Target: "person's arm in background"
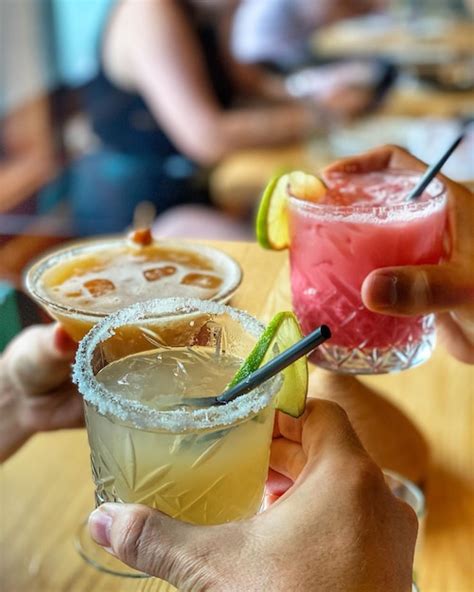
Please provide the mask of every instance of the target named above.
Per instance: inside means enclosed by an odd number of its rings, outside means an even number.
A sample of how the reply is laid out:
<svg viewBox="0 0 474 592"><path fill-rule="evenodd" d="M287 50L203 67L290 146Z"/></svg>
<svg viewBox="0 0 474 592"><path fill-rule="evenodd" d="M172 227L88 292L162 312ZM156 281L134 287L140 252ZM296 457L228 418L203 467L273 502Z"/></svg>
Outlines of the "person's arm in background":
<svg viewBox="0 0 474 592"><path fill-rule="evenodd" d="M474 195L469 189L443 176L439 175L448 190L448 219L451 242L451 250L448 260L438 265L421 265L379 269L369 273L362 286L362 298L365 305L371 310L385 314L406 316L436 313L439 333L448 351L459 360L474 365ZM427 165L398 146L384 146L358 156L339 161L325 169L324 175L340 171L358 173L393 168L426 171Z"/></svg>
<svg viewBox="0 0 474 592"><path fill-rule="evenodd" d="M359 114L372 104L373 88L365 81L358 78L356 70L350 79L350 64L342 62L345 71L341 72L340 63L322 65L318 63L315 50L311 48L312 39L320 28L337 21L374 11L380 8L384 0L362 0L350 3L339 0L268 0L264 2L257 0L242 0L236 9L234 17L228 27L231 51L235 57L233 70L239 80L245 83L246 79L265 97L276 100L295 98L295 91L291 76L271 75L267 70L255 65L269 63L287 72L310 72L313 76L307 95L321 109L337 119Z"/></svg>
<svg viewBox="0 0 474 592"><path fill-rule="evenodd" d="M382 473L362 447L345 414L338 405L313 398L309 401L304 416L298 420L278 413L271 453L271 468L295 482L288 491L267 510L251 519L217 526L197 526L178 521L146 506L106 503L92 513L89 524L93 538L128 565L168 581L183 591L263 591L376 592L411 592L412 566L417 527L415 514L408 506L394 497L386 485Z"/></svg>
<svg viewBox="0 0 474 592"><path fill-rule="evenodd" d="M53 176L56 166L54 152L54 146L46 97L43 97L29 102L8 115L1 121L1 139L0 143L3 147L3 153L0 157L0 213L5 212L16 206L39 189Z"/></svg>
<svg viewBox="0 0 474 592"><path fill-rule="evenodd" d="M286 102L294 100L287 88L285 76L279 73L271 71L268 67L262 65L276 61L271 59L271 54L258 51L259 44L263 44L265 48L271 48L276 55L286 50L285 40L288 36L290 24L286 15L281 12L282 5L279 0L264 3L258 2L250 2L243 0L228 10L221 27L221 44L231 77L237 91L242 93L245 98L254 99L261 99L271 102ZM282 36L282 27L286 28Z"/></svg>
<svg viewBox="0 0 474 592"><path fill-rule="evenodd" d="M24 331L11 342L0 358L0 462L4 461L18 449L36 432L83 426L83 408L82 401L70 379L71 366L77 346L58 325L33 326Z"/></svg>
<svg viewBox="0 0 474 592"><path fill-rule="evenodd" d="M43 96L29 101L5 116L0 123L0 144L4 153L0 153L0 213L13 208L40 188L53 176L56 166L54 144L47 98Z"/></svg>
<svg viewBox="0 0 474 592"><path fill-rule="evenodd" d="M275 107L222 110L211 87L199 43L186 15L178 3L173 0L152 0L148 2L124 1L117 9L110 21L104 47L104 61L108 75L120 85L126 85L142 94L162 127L176 145L191 158L203 164L210 164L239 148L278 144L306 137L318 126L317 118L314 108L304 103L294 102Z"/></svg>
<svg viewBox="0 0 474 592"><path fill-rule="evenodd" d="M55 144L50 115L48 94L53 82L53 73L50 69L46 50L49 33L44 3L33 0L23 0L19 2L0 2L0 206L0 213L10 210L32 195L52 177L55 171Z"/></svg>

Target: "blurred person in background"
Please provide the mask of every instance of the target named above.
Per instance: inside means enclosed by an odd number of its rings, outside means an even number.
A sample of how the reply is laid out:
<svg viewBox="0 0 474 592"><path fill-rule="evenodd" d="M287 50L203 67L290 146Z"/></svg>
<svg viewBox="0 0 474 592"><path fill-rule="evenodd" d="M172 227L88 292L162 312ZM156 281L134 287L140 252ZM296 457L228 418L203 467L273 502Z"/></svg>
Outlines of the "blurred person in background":
<svg viewBox="0 0 474 592"><path fill-rule="evenodd" d="M243 63L262 63L281 70L290 70L314 59L314 54L310 46L312 36L316 34L318 29L338 21L362 15L387 8L388 0L320 0L316 1L304 0L242 0L236 13L232 36L232 49L236 59Z"/></svg>
<svg viewBox="0 0 474 592"><path fill-rule="evenodd" d="M242 0L236 13L232 34L232 47L234 55L242 64L260 64L269 68L289 74L285 81L287 90L293 97L310 98L327 109L328 126L341 124L341 115L352 110L351 101L360 100L363 90L372 89L370 108L374 106L391 84L395 76L395 68L384 62L370 58L356 59L320 60L311 45L314 37L319 29L338 21L359 16L386 8L387 0L358 0L352 3L345 0L325 0L314 2L307 0Z"/></svg>
<svg viewBox="0 0 474 592"><path fill-rule="evenodd" d="M240 148L277 145L305 138L323 126L328 113L334 111L341 117L352 116L365 110L371 101L371 93L365 89L347 89L344 98L337 103L328 95L321 102L315 99L297 100L289 94L283 79L254 66L240 66L232 59L229 48L230 31L239 2L234 0L122 0L97 0L93 3L82 1L54 0L59 49L67 82L80 88L83 105L100 145L74 163L69 174L74 220L78 234L122 231L131 222L136 205L143 201L151 201L159 213L181 204L211 204L204 172L227 155ZM248 230L216 213L198 208L179 212L179 220L190 227L206 227L208 236L218 236L231 238L248 237ZM263 106L236 107L236 98L243 95L249 98L252 94L267 100Z"/></svg>
<svg viewBox="0 0 474 592"><path fill-rule="evenodd" d="M26 201L53 176L56 166L55 145L49 111L48 94L51 84L51 73L47 70L43 23L44 15L39 4L34 0L1 0L0 5L0 213L28 211Z"/></svg>
<svg viewBox="0 0 474 592"><path fill-rule="evenodd" d="M51 115L50 94L54 86L54 71L51 65L48 44L47 3L35 0L0 0L0 249L0 315L2 330L9 326L13 332L17 322L6 313L7 302L14 292L11 284L19 284L23 265L43 249L58 241L60 236L67 234L67 221L60 214L57 204L43 199L42 189L55 174L58 168L60 153ZM0 349L7 336L0 334Z"/></svg>

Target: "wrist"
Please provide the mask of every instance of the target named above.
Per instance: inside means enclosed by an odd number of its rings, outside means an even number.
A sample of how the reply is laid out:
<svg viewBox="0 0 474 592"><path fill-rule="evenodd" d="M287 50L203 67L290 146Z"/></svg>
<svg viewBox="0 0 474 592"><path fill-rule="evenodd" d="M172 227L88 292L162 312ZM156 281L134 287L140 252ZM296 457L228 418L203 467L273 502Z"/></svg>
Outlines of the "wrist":
<svg viewBox="0 0 474 592"><path fill-rule="evenodd" d="M262 79L261 83L262 93L266 98L277 101L286 101L295 99L295 96L292 94L285 78L279 75L268 74Z"/></svg>
<svg viewBox="0 0 474 592"><path fill-rule="evenodd" d="M25 428L21 423L15 419L2 414L4 410L0 402L0 413L2 417L0 421L0 464L5 461L27 442L34 432Z"/></svg>
<svg viewBox="0 0 474 592"><path fill-rule="evenodd" d="M18 449L33 435L34 431L24 425L22 421L19 402L19 398L15 390L9 383L5 374L4 366L0 361L0 462L4 461Z"/></svg>

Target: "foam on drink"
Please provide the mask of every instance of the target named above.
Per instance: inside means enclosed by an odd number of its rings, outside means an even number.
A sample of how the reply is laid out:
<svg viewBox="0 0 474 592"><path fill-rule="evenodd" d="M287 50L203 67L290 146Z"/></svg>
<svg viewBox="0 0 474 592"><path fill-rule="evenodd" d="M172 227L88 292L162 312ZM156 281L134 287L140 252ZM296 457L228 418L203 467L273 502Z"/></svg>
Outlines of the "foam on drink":
<svg viewBox="0 0 474 592"><path fill-rule="evenodd" d="M95 253L82 255L62 263L45 272L43 279L44 290L57 302L64 305L96 312L109 313L138 301L142 301L157 297L190 297L199 295L202 299L209 299L214 295L222 284L223 280L208 258L187 251L154 245L140 248L121 247L99 250Z"/></svg>
<svg viewBox="0 0 474 592"><path fill-rule="evenodd" d="M226 253L209 246L171 241L154 241L148 231L135 231L130 239L112 237L108 239L89 240L70 245L53 253L39 261L31 267L26 276L26 287L35 299L56 319L64 326L73 339L80 340L94 324L104 316L135 303L157 298L181 297L205 300L227 301L239 285L242 275L239 265Z"/></svg>

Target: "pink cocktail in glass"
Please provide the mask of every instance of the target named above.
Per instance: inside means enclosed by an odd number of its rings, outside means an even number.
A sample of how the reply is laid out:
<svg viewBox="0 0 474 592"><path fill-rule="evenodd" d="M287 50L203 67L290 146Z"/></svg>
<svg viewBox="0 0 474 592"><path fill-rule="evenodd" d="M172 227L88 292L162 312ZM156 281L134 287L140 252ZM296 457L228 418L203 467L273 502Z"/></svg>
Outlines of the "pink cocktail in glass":
<svg viewBox="0 0 474 592"><path fill-rule="evenodd" d="M329 369L347 373L362 374L381 373L404 369L420 364L429 358L435 342L434 316L398 317L371 312L362 304L361 289L363 281L372 270L385 267L438 263L443 256L447 214L445 189L441 182L434 180L419 199L407 203L406 197L419 178L419 173L393 170L363 174L339 174L326 179L329 188L322 201L315 203L291 197L289 201L291 282L294 309L306 334L322 323L330 325L333 335L331 340L316 350L312 357L313 362Z"/></svg>

